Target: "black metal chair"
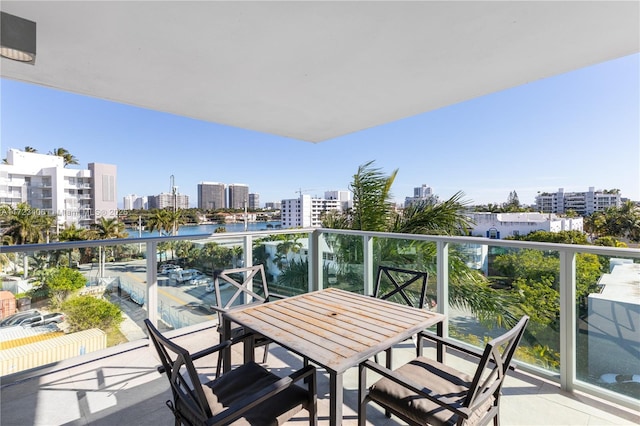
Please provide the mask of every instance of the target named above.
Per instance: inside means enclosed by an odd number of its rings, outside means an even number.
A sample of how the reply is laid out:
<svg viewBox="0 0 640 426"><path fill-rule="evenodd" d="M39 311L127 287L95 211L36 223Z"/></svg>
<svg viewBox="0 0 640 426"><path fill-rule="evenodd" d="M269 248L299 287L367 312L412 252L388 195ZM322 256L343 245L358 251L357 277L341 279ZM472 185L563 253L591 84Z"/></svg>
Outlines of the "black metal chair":
<svg viewBox="0 0 640 426"><path fill-rule="evenodd" d="M216 305L210 307L218 313L218 331L222 339L222 314L246 304L257 303L264 303L274 298L284 298L284 296L269 292L263 265L253 265L255 266L220 270L215 270L213 276ZM260 346L264 347L263 363L267 362L269 344L271 341L263 336L253 334L254 341L252 346L256 347ZM231 285L233 292L226 301L222 296L221 290L223 285L223 281ZM237 337L246 333L243 327L239 326L234 326L231 330L231 338ZM253 289L256 284L259 288Z"/></svg>
<svg viewBox="0 0 640 426"><path fill-rule="evenodd" d="M388 266L379 266L377 272L376 283L373 296L380 299L393 301L397 303L422 309L424 308L426 301L426 294L428 278L428 272L412 270ZM387 367L391 369L391 348L386 350L387 358ZM374 355L374 359L378 363L378 355Z"/></svg>
<svg viewBox="0 0 640 426"><path fill-rule="evenodd" d="M516 326L499 337L488 342L483 352L479 352L465 349L464 353L476 356L479 362L474 375L470 376L442 363L423 357L419 357L393 371L371 361L362 362L359 367L359 425L364 426L366 422L366 405L371 400L384 408L386 412L394 414L410 425L484 425L492 422L497 426L499 422L499 408L501 389L515 352L530 317L523 316ZM366 385L367 369L379 373L383 377L368 389ZM430 333L422 333L424 338L431 339L447 346L459 347Z"/></svg>
<svg viewBox="0 0 640 426"><path fill-rule="evenodd" d="M162 366L158 368L161 373L165 373L169 381L173 396L173 401L167 399L166 404L175 415L175 426L184 425L188 426L241 424L258 425L281 425L303 410L309 411L309 425L317 425L317 403L315 370L314 366L307 366L285 377L279 377L254 362L241 365L221 376L221 351L228 350L234 342L226 341L192 355L185 349L163 336L147 318L145 322L151 340L159 356ZM193 361L207 355L218 353L218 359L215 379L202 384ZM301 387L295 382L307 381L307 388Z"/></svg>

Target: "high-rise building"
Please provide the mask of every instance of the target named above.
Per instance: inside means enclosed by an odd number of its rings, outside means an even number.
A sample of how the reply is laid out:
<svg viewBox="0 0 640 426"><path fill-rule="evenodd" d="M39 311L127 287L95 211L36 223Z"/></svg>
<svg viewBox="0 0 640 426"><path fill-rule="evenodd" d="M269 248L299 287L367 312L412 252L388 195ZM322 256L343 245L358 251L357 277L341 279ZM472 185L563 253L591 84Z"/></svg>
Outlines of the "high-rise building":
<svg viewBox="0 0 640 426"><path fill-rule="evenodd" d="M245 203L248 203L249 187L244 184L228 184L228 208L233 209L245 209Z"/></svg>
<svg viewBox="0 0 640 426"><path fill-rule="evenodd" d="M607 191L601 190L596 191L594 187L589 187L588 192L571 192L565 193L563 188L559 188L558 192L554 193L540 193L536 197L536 209L543 213L564 213L568 211L572 211L582 216L588 216L597 211L603 211L610 207L620 207L622 203L620 192L616 190Z"/></svg>
<svg viewBox="0 0 640 426"><path fill-rule="evenodd" d="M27 203L30 207L56 216L58 225L68 225L75 224L81 227L88 227L102 217L109 218L117 217L117 202L116 197L117 169L115 165L96 163L89 163L88 169L78 169L66 168L62 157L52 155L9 149L6 158L6 164L0 164L0 203L15 207L20 203Z"/></svg>
<svg viewBox="0 0 640 426"><path fill-rule="evenodd" d="M322 223L322 215L330 211L342 211L342 202L337 199L313 198L309 195L301 194L299 198L293 199L282 200L281 215L281 220L282 228L295 228L320 227Z"/></svg>
<svg viewBox="0 0 640 426"><path fill-rule="evenodd" d="M248 209L252 210L256 210L260 209L260 201L259 194L255 193L249 193L248 196Z"/></svg>
<svg viewBox="0 0 640 426"><path fill-rule="evenodd" d="M227 208L225 193L225 184L216 182L204 182L204 181L198 184L198 201L197 208L202 209L211 210Z"/></svg>
<svg viewBox="0 0 640 426"><path fill-rule="evenodd" d="M185 209L189 209L189 198L187 195L176 193L177 194L161 193L162 194L148 196L148 209L163 209L168 208Z"/></svg>

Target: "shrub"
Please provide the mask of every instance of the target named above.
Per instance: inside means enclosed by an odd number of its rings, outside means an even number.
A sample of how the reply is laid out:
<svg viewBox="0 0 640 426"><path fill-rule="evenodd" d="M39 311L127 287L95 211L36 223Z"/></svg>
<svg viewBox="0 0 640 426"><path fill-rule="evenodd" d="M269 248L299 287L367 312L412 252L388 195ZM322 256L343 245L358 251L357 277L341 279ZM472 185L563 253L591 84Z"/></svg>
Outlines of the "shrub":
<svg viewBox="0 0 640 426"><path fill-rule="evenodd" d="M78 271L67 267L61 267L50 270L51 272L45 277L45 285L48 290L52 298L51 302L54 308L59 306L74 292L84 287L87 279Z"/></svg>
<svg viewBox="0 0 640 426"><path fill-rule="evenodd" d="M62 308L65 313L72 332L80 331L94 328L98 328L106 332L112 329L117 328L124 319L119 307L110 303L103 299L99 299L92 296L78 296L69 299L62 304Z"/></svg>

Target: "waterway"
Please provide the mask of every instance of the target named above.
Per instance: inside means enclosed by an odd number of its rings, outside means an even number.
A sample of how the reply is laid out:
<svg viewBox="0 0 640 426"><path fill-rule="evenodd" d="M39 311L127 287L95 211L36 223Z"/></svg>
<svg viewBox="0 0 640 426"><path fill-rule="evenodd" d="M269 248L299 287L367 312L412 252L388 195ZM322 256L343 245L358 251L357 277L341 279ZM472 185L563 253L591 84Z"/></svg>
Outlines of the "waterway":
<svg viewBox="0 0 640 426"><path fill-rule="evenodd" d="M178 235L183 235L210 234L214 233L217 228L222 227L226 228L226 232L244 232L244 223L238 223L217 224L197 225L181 225L178 230ZM270 221L268 222L249 222L247 225L247 231L258 231L278 228L282 224L278 221ZM142 237L151 237L160 236L160 232L156 230L151 233L143 229L141 233L135 229L125 229L131 238ZM272 226L272 228L268 228L268 224Z"/></svg>

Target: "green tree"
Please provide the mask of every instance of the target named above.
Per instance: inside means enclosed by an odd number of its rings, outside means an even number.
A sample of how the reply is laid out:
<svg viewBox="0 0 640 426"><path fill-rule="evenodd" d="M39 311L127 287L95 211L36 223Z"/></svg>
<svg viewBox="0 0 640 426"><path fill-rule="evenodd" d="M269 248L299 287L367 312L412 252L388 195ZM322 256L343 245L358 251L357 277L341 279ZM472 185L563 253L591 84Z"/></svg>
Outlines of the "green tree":
<svg viewBox="0 0 640 426"><path fill-rule="evenodd" d="M63 158L65 167L68 165L75 165L79 164L79 163L76 157L72 155L69 151L64 148L54 148L54 150L50 151L49 154L50 155L58 156Z"/></svg>
<svg viewBox="0 0 640 426"><path fill-rule="evenodd" d="M7 216L6 217L7 226L3 232L3 236L7 236L13 244L27 244L40 243L44 241L44 232L45 223L42 218L35 209L32 209L27 203L20 203L15 209L3 210Z"/></svg>
<svg viewBox="0 0 640 426"><path fill-rule="evenodd" d="M520 203L519 198L515 190L511 192L510 193L507 200L507 201L503 206L503 211L506 212L516 212L520 211L521 207Z"/></svg>
<svg viewBox="0 0 640 426"><path fill-rule="evenodd" d="M394 212L394 207L391 201L391 187L398 172L397 168L389 176L385 176L381 170L373 167L373 160L359 167L357 172L353 177L353 182L350 187L353 194L353 209L350 216L351 222L351 229L356 229L366 231L384 231L388 229Z"/></svg>
<svg viewBox="0 0 640 426"><path fill-rule="evenodd" d="M78 228L74 222L72 224L65 226L60 232L58 236L59 241L83 241L89 239L85 229Z"/></svg>
<svg viewBox="0 0 640 426"><path fill-rule="evenodd" d="M155 209L147 220L146 226L150 233L156 230L162 235L169 235L173 228L173 222L168 210Z"/></svg>
<svg viewBox="0 0 640 426"><path fill-rule="evenodd" d="M52 306L56 307L60 307L65 300L72 294L82 288L86 285L86 279L79 271L65 267L61 267L59 268L53 268L44 281L44 283L51 297Z"/></svg>
<svg viewBox="0 0 640 426"><path fill-rule="evenodd" d="M25 146L24 148L24 152L27 152L36 153L37 151L38 150L30 146Z"/></svg>
<svg viewBox="0 0 640 426"><path fill-rule="evenodd" d="M308 290L308 259L293 259L278 277L278 284L289 288L297 290L298 293L305 292Z"/></svg>
<svg viewBox="0 0 640 426"><path fill-rule="evenodd" d="M585 219L585 229L594 237L598 238L607 236L627 239L636 243L640 242L640 207L636 206L632 201L627 201L620 207L610 207L601 212L595 212Z"/></svg>
<svg viewBox="0 0 640 426"><path fill-rule="evenodd" d="M99 299L91 296L77 296L69 299L61 306L66 315L66 319L70 326L70 331L75 332L94 328L98 328L106 332L110 331L118 327L124 319L120 308L103 299Z"/></svg>
<svg viewBox="0 0 640 426"><path fill-rule="evenodd" d="M109 218L101 217L98 222L92 225L92 230L94 231L97 238L102 240L111 239L124 238L128 235L124 231L124 224L120 223L117 218ZM106 262L107 251L107 247L99 246L99 250L98 254L100 277L104 276L104 266ZM111 257L115 259L115 253L112 247L111 250Z"/></svg>
<svg viewBox="0 0 640 426"><path fill-rule="evenodd" d="M564 244L576 244L585 245L589 244L587 238L586 234L580 231L573 230L571 231L561 231L557 232L541 231L535 231L526 235L518 236L511 236L504 239L511 239L527 241L531 241Z"/></svg>

